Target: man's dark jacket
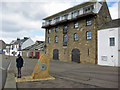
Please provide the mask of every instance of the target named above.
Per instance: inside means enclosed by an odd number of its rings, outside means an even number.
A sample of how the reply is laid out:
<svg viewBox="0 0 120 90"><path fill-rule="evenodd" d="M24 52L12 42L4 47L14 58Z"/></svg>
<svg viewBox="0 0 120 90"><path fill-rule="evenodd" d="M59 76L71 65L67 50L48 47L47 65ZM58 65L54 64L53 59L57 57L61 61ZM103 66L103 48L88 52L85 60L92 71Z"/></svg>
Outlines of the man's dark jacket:
<svg viewBox="0 0 120 90"><path fill-rule="evenodd" d="M20 57L16 59L17 64L17 68L19 68L23 67L23 59L20 55Z"/></svg>

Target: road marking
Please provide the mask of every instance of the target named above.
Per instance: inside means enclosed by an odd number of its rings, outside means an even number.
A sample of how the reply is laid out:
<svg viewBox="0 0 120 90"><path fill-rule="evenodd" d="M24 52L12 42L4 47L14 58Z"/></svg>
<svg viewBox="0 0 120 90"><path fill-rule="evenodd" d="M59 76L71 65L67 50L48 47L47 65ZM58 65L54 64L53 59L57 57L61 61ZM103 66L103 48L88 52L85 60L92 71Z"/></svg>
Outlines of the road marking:
<svg viewBox="0 0 120 90"><path fill-rule="evenodd" d="M9 70L11 65L11 59L9 65L7 69Z"/></svg>

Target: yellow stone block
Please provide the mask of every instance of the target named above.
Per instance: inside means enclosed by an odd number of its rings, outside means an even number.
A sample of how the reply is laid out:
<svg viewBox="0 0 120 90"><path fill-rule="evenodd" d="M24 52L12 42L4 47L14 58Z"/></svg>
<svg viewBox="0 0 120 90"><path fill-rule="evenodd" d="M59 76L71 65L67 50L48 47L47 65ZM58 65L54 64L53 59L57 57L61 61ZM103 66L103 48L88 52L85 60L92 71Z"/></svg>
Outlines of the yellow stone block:
<svg viewBox="0 0 120 90"><path fill-rule="evenodd" d="M33 71L32 75L33 79L39 79L48 78L50 76L49 73L49 56L45 55L41 55L39 60L38 61L38 62Z"/></svg>
<svg viewBox="0 0 120 90"><path fill-rule="evenodd" d="M45 55L41 55L40 58L37 63L33 71L32 76L24 76L21 78L16 78L16 82L22 82L35 81L48 80L54 80L55 78L49 75L49 56Z"/></svg>
<svg viewBox="0 0 120 90"><path fill-rule="evenodd" d="M47 78L41 79L33 79L33 77L31 76L24 76L21 78L16 78L16 82L36 82L46 80L54 80L55 78L51 76Z"/></svg>

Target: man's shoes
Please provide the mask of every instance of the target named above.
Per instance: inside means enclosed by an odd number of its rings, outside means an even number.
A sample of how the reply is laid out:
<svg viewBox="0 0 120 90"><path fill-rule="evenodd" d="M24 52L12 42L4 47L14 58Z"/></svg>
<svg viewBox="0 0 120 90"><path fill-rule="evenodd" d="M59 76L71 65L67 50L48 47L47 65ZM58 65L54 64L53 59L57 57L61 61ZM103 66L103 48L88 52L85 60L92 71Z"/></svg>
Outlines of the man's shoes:
<svg viewBox="0 0 120 90"><path fill-rule="evenodd" d="M17 76L17 78L21 78L21 76Z"/></svg>

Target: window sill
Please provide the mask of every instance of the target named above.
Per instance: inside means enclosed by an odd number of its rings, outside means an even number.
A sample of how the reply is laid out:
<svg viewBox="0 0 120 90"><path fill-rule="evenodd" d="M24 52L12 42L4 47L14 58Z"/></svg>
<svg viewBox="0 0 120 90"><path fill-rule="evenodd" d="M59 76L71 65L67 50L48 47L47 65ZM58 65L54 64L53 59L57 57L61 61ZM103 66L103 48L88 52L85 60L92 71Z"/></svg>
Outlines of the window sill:
<svg viewBox="0 0 120 90"><path fill-rule="evenodd" d="M92 26L92 24L90 25L85 25L88 26Z"/></svg>
<svg viewBox="0 0 120 90"><path fill-rule="evenodd" d="M93 40L91 39L85 39L88 40Z"/></svg>
<svg viewBox="0 0 120 90"><path fill-rule="evenodd" d="M74 40L76 42L79 40Z"/></svg>
<svg viewBox="0 0 120 90"><path fill-rule="evenodd" d="M75 28L73 29L78 29L80 27L75 27L77 28L73 27Z"/></svg>

